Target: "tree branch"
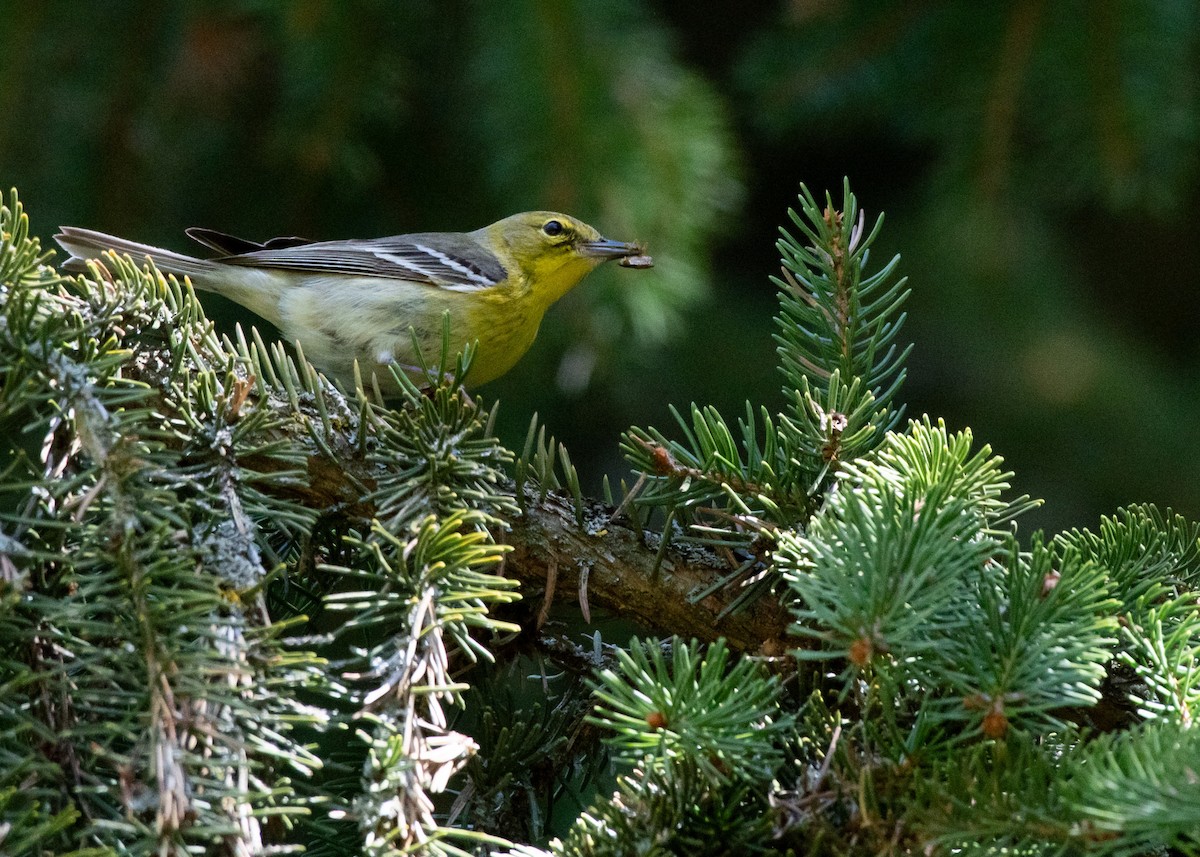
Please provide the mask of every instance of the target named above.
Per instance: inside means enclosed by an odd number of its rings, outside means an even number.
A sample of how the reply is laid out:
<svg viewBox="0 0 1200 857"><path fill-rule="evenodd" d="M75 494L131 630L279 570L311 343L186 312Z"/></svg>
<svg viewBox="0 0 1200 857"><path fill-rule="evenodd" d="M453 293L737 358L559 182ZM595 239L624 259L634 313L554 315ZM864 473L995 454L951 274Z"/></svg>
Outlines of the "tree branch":
<svg viewBox="0 0 1200 857"><path fill-rule="evenodd" d="M541 501L531 497L522 515L509 520L510 530L499 536L513 548L505 560L505 574L522 582L526 601L535 601L539 590L544 590L552 563L558 567L553 597L559 600L578 600L580 573L586 569L588 604L640 622L653 632L710 641L724 636L735 649L781 655L799 642L786 639L789 616L782 604L767 595L740 611L716 618L738 592L716 593L693 604L688 596L707 587L730 569L718 555L693 545L670 545L656 574L657 550L646 544L658 534L638 531L610 520L614 509L596 501L585 501L585 528L579 526L572 499L552 492ZM369 520L375 509L363 500L363 486L370 492L376 485L371 467L359 455L350 438L325 438L328 452L307 441L306 431L295 431L293 437L309 443L307 484L286 487L288 497L310 508L321 510L338 509L341 515ZM267 469L268 462L244 461L248 467ZM527 621L536 622L536 609Z"/></svg>
<svg viewBox="0 0 1200 857"><path fill-rule="evenodd" d="M713 553L688 545L669 549L656 576L654 568L658 552L645 544L646 535L610 520L611 507L588 501L583 520L601 522L584 529L578 525L572 500L550 493L542 504L529 504L523 516L512 521L507 540L514 550L506 557L505 572L527 585L544 585L549 566L557 564L556 598L576 599L580 573L587 568L588 602L637 621L657 631L707 641L723 636L737 649L782 653L790 644L784 642L789 618L785 609L771 596L760 598L740 612L716 618L736 593L712 595L692 604L689 595L708 586L729 568Z"/></svg>

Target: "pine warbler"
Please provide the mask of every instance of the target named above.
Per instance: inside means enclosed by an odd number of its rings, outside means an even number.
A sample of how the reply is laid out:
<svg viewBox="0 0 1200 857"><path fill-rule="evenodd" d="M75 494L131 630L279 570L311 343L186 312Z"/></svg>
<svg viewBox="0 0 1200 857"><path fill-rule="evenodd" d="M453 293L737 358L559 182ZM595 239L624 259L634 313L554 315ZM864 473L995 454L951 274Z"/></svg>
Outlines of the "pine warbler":
<svg viewBox="0 0 1200 857"><path fill-rule="evenodd" d="M507 373L532 344L545 311L603 261L617 259L630 268L652 266L641 245L604 239L594 228L570 216L552 212L525 212L469 233L420 233L375 239L311 242L297 238L276 238L260 244L207 229L188 228L187 235L220 255L206 260L76 227L62 227L56 241L72 255L62 266L69 271L86 271L85 260L98 258L106 251L150 258L162 272L189 277L195 288L222 294L276 325L288 341L299 341L308 361L347 388L353 385L355 359L366 379L373 370L386 393L398 391L387 364L396 364L419 381L413 334L425 361L436 361L441 353L444 315L449 314L451 355L473 342L479 344L466 380L474 387Z"/></svg>

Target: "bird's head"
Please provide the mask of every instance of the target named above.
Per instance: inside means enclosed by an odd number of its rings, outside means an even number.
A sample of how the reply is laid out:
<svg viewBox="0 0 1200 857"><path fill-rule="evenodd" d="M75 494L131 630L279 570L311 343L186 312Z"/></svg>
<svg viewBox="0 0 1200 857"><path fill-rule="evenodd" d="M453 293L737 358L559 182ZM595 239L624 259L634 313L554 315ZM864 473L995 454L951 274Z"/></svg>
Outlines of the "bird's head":
<svg viewBox="0 0 1200 857"><path fill-rule="evenodd" d="M639 244L619 242L607 239L591 226L573 217L556 212L538 211L513 215L480 230L477 236L485 241L498 256L507 270L519 269L535 295L547 307L576 285L586 274L605 261L642 256L643 249Z"/></svg>

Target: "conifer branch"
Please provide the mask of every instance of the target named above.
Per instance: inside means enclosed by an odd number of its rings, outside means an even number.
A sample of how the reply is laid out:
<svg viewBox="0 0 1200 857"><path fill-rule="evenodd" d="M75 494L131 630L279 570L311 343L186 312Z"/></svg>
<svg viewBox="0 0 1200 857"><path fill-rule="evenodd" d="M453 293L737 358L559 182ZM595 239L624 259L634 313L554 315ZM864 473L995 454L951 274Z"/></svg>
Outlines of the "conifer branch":
<svg viewBox="0 0 1200 857"><path fill-rule="evenodd" d="M524 511L508 518L503 539L512 551L504 558L504 574L522 582L527 606L541 602L535 593L546 586L551 567L557 567L556 598L569 601L575 599L581 570L588 569L587 591L590 604L638 621L658 633L711 641L724 636L735 649L779 654L785 650L789 617L781 603L767 598L743 612L725 613L735 593L720 592L695 602L694 596L728 573L728 564L719 554L685 542L668 549L658 574L655 570L659 534L612 518L614 507L587 499L583 504L584 528L579 526L576 500L561 491L548 491L541 497L526 495ZM356 456L330 456L323 450L313 448L306 458L307 483L291 484L282 489L288 499L317 510L333 510L354 519L368 520L376 513L368 494L375 485L372 469ZM246 466L256 466L259 462L249 459ZM365 498L359 485L369 488ZM344 443L331 446L345 450Z"/></svg>
<svg viewBox="0 0 1200 857"><path fill-rule="evenodd" d="M724 592L695 601L695 596L729 571L722 557L698 546L684 544L669 550L656 575L657 535L610 520L612 507L589 500L584 511L585 528L577 526L573 501L553 492L542 504L529 506L521 517L511 520L507 542L513 550L506 559L506 573L521 580L526 586L543 586L551 563L557 566L557 590L564 599L575 593L581 571L588 569L588 595L590 603L634 620L659 633L711 641L724 636L736 650L781 654L786 650L788 613L779 602L765 598L740 613L724 611L733 596Z"/></svg>

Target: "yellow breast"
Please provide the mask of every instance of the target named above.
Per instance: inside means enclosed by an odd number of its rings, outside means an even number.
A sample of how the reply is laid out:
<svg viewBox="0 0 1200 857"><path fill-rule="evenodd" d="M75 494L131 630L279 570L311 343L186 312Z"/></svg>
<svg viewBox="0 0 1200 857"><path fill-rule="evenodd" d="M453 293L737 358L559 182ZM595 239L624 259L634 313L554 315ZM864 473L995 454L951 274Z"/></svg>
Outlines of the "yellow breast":
<svg viewBox="0 0 1200 857"><path fill-rule="evenodd" d="M509 371L529 349L536 338L545 310L540 301L523 300L507 291L501 293L483 296L479 300L469 303L466 310L469 320L466 327L474 331L479 344L467 378L472 386L482 384L499 377Z"/></svg>

